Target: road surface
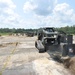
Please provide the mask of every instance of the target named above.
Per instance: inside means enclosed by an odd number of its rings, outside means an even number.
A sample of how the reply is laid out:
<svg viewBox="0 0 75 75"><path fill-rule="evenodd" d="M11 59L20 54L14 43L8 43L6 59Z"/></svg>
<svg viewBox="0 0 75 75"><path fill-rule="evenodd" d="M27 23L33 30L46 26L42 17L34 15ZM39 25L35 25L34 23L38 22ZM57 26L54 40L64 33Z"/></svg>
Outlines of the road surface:
<svg viewBox="0 0 75 75"><path fill-rule="evenodd" d="M72 75L72 74L69 69L65 68L62 63L59 63L53 60L48 53L38 53L38 51L35 47L34 45L36 38L37 37L32 37L18 36L20 37L16 36L2 36L4 37L0 37L0 75Z"/></svg>

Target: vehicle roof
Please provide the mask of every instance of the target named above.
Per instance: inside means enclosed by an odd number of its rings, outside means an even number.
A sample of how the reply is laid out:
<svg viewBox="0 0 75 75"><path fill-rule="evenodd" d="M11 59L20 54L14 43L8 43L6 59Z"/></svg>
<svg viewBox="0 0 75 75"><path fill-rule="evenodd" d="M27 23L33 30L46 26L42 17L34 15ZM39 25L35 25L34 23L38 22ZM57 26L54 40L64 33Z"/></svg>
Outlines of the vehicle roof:
<svg viewBox="0 0 75 75"><path fill-rule="evenodd" d="M38 31L38 32L42 32L43 30L44 29L49 28L54 30L54 27L42 27L44 28L40 28Z"/></svg>
<svg viewBox="0 0 75 75"><path fill-rule="evenodd" d="M54 29L54 27L45 27L42 29L51 28L49 29Z"/></svg>

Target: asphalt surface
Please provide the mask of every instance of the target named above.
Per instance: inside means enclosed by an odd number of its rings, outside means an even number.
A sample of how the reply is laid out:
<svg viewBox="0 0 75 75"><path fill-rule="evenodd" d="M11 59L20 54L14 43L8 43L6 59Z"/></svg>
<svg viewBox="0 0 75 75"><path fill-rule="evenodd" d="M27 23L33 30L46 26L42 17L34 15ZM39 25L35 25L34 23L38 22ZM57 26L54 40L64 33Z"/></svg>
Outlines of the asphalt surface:
<svg viewBox="0 0 75 75"><path fill-rule="evenodd" d="M57 62L52 59L48 53L38 53L38 51L35 47L35 40L38 38L34 37L32 37L18 36L20 37L16 36L4 36L0 38L0 75L72 75L69 70L64 67L63 64Z"/></svg>

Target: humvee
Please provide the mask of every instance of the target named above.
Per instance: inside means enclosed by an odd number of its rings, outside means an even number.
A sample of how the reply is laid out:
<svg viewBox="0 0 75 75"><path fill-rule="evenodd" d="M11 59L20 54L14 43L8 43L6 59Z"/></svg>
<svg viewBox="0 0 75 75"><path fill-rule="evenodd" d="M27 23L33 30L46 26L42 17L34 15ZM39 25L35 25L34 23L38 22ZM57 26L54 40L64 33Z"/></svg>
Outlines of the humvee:
<svg viewBox="0 0 75 75"><path fill-rule="evenodd" d="M43 53L44 52L49 51L50 55L58 56L61 57L70 56L74 56L75 54L75 44L73 44L73 36L71 35L67 35L67 34L63 32L57 31L53 28L49 27L44 27L46 28L42 28L38 30L37 36L37 40L35 42L35 46L39 51L39 53Z"/></svg>
<svg viewBox="0 0 75 75"><path fill-rule="evenodd" d="M33 37L34 35L34 33L32 32L28 32L26 33L27 37Z"/></svg>

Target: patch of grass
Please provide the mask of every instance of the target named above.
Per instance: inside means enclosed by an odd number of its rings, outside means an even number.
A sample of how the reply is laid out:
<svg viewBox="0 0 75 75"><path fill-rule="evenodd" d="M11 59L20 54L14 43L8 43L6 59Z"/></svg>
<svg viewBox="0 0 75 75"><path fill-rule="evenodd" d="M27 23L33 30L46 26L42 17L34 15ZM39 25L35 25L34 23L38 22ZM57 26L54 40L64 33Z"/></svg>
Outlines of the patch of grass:
<svg viewBox="0 0 75 75"><path fill-rule="evenodd" d="M12 34L10 33L0 33L1 36L6 35Z"/></svg>

